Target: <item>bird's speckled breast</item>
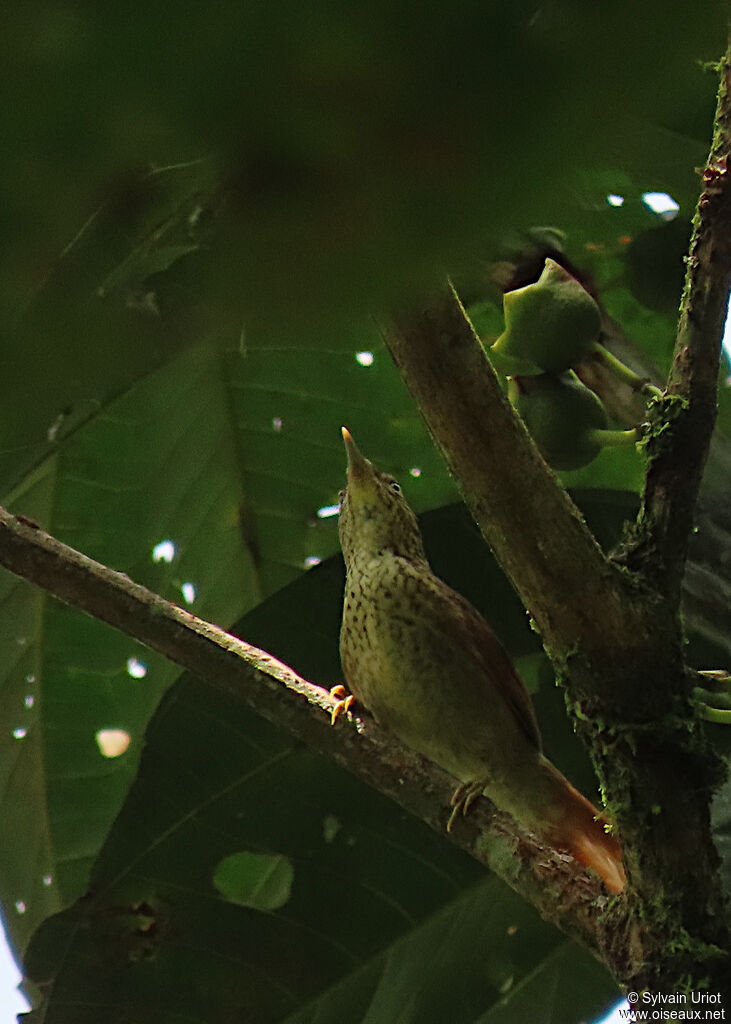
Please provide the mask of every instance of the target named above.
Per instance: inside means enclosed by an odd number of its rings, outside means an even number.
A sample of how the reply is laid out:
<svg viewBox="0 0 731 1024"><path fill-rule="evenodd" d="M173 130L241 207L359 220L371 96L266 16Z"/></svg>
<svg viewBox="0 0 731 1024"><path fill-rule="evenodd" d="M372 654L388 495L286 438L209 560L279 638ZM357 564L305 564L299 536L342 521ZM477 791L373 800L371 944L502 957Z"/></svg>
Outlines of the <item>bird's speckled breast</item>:
<svg viewBox="0 0 731 1024"><path fill-rule="evenodd" d="M507 765L502 758L492 767L490 733L497 728L506 737L515 732L514 752L524 754L525 741L509 709L491 686L479 684L486 670L475 662L475 653L468 645L456 646L444 641L460 611L450 591L424 567L415 568L405 559L384 554L348 572L340 641L341 657L346 683L358 701L405 743L463 780L495 773L500 776Z"/></svg>

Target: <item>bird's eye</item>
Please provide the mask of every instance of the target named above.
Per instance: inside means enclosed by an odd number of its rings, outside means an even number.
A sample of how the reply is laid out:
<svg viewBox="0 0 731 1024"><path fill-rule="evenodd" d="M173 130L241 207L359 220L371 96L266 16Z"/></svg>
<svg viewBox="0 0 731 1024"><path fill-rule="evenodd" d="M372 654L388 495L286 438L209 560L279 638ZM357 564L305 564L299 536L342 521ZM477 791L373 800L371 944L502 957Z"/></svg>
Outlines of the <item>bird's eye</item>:
<svg viewBox="0 0 731 1024"><path fill-rule="evenodd" d="M395 481L391 481L389 485L392 490L396 493L400 493L401 492L401 488L399 484Z"/></svg>

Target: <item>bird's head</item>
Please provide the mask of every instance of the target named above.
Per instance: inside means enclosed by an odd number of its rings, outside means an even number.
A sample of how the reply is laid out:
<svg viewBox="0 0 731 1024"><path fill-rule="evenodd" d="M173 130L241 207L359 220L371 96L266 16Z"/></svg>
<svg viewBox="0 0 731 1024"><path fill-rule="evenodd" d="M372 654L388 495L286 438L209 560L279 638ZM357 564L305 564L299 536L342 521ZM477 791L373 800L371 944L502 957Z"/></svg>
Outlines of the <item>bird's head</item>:
<svg viewBox="0 0 731 1024"><path fill-rule="evenodd" d="M346 564L349 569L361 558L371 558L388 553L397 555L415 563L425 563L426 559L417 519L404 497L399 484L393 477L379 470L360 453L348 429L343 426L342 433L347 455L347 488L340 493L340 512L339 529L341 545Z"/></svg>

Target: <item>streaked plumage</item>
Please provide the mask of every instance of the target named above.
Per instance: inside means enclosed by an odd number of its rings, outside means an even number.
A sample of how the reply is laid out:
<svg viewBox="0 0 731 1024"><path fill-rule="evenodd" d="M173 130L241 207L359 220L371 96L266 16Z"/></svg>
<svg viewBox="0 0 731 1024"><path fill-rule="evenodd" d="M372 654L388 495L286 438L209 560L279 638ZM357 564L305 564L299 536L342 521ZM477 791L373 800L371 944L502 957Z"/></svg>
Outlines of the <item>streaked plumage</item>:
<svg viewBox="0 0 731 1024"><path fill-rule="evenodd" d="M346 429L342 429L348 456L348 487L341 497L340 536L347 572L340 650L346 684L355 698L411 748L428 757L457 778L472 795L482 791L525 826L546 836L554 844L596 870L612 891L620 891L625 881L617 840L606 834L598 812L541 753L541 739L532 702L504 649L484 619L468 601L433 574L425 556L418 523L394 479L374 468L359 452Z"/></svg>

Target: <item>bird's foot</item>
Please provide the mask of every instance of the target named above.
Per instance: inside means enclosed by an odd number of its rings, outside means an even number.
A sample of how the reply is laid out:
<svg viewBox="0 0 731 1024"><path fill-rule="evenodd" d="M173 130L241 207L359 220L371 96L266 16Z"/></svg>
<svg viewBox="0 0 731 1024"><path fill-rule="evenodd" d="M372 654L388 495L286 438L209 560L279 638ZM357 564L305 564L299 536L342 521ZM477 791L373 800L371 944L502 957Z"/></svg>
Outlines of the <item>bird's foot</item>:
<svg viewBox="0 0 731 1024"><path fill-rule="evenodd" d="M353 695L348 693L344 685L339 684L330 688L330 697L339 698L331 710L331 725L334 725L341 714L349 711L355 699Z"/></svg>
<svg viewBox="0 0 731 1024"><path fill-rule="evenodd" d="M460 814L466 816L469 812L474 800L482 794L486 784L486 780L473 780L460 784L452 795L450 802L452 809L447 825L447 832L451 832L457 818Z"/></svg>

